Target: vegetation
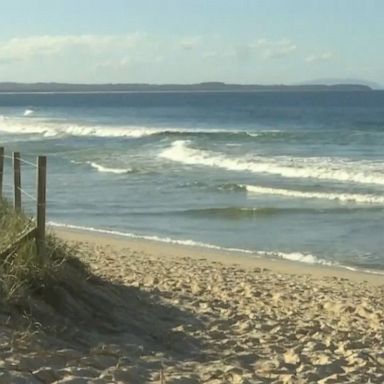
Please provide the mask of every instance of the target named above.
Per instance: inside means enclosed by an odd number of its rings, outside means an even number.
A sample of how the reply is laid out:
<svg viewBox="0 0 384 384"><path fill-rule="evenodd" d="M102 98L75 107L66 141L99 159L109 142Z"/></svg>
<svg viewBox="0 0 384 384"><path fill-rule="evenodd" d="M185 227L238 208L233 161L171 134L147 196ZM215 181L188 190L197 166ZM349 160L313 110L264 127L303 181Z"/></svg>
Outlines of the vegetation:
<svg viewBox="0 0 384 384"><path fill-rule="evenodd" d="M86 267L75 257L76 249L57 239L54 235L50 234L47 238L46 248L47 252L46 262L42 262L38 256L34 239L23 242L9 253L0 258L0 300L9 304L16 304L23 307L34 297L39 297L43 299L48 299L49 292L55 287L64 283L74 283L79 280L83 281L89 275ZM22 213L17 214L7 202L3 201L0 204L0 253L16 240L25 229L32 224L31 220Z"/></svg>
<svg viewBox="0 0 384 384"><path fill-rule="evenodd" d="M110 334L111 330L115 332L117 326L125 326L127 315L126 311L121 310L117 316L115 309L120 308L127 302L127 293L123 297L124 288L112 284L92 274L88 266L80 260L82 253L82 249L71 245L59 239L54 234L49 234L46 239L46 258L44 262L38 258L34 239L25 241L8 253L0 258L0 310L8 315L13 325L20 328L23 332L27 329L43 326L44 332L60 334L62 338L72 342L77 338L80 331L84 338L93 332ZM32 221L23 214L16 214L11 206L4 201L0 201L0 254L11 243L18 238L20 234Z"/></svg>

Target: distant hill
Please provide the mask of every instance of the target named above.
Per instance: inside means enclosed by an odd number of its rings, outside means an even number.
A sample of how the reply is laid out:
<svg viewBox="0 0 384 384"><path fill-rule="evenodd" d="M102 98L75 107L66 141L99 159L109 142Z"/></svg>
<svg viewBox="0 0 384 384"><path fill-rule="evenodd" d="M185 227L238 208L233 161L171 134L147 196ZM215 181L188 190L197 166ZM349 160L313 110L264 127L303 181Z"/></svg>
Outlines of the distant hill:
<svg viewBox="0 0 384 384"><path fill-rule="evenodd" d="M205 82L194 84L146 84L136 83L118 84L81 84L59 83L30 83L2 82L0 85L0 92L92 92L184 92L239 92L243 91L258 92L317 92L322 91L329 92L338 91L336 92L347 91L370 91L373 89L367 85L355 84L331 84L333 85L319 84L287 85L266 85L250 84L246 85L238 84L228 84L220 82Z"/></svg>
<svg viewBox="0 0 384 384"><path fill-rule="evenodd" d="M347 84L354 84L365 85L373 89L383 89L384 87L378 83L371 81L364 80L351 78L320 78L322 79L318 79L307 81L308 82L299 83L299 85L327 85L340 84L338 85Z"/></svg>

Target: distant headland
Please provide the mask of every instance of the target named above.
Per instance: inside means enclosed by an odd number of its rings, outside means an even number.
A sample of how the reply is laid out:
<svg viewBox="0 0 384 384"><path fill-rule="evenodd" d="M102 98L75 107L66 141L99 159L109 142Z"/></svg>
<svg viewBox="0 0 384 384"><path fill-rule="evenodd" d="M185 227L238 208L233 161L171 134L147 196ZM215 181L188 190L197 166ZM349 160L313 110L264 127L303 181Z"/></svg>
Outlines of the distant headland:
<svg viewBox="0 0 384 384"><path fill-rule="evenodd" d="M370 91L374 90L368 85L356 84L336 84L330 85L316 84L294 85L271 85L249 84L229 84L222 82L204 82L193 84L157 84L135 83L88 84L62 83L49 82L33 83L4 82L0 82L0 93L11 93L56 92L332 92L355 91Z"/></svg>

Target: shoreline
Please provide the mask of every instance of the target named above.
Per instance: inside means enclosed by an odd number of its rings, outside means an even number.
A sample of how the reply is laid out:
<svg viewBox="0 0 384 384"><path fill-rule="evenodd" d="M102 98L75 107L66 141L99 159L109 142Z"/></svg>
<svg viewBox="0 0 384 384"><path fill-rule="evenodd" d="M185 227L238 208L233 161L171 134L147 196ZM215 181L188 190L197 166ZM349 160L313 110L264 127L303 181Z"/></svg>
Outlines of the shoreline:
<svg viewBox="0 0 384 384"><path fill-rule="evenodd" d="M346 279L357 282L365 282L369 284L377 286L384 285L384 279L382 274L373 272L367 272L363 270L350 270L349 267L334 265L311 264L303 262L276 258L271 259L254 254L248 254L235 250L217 249L196 245L190 245L167 243L157 240L126 237L122 235L105 233L82 229L54 226L50 226L49 231L54 233L60 238L68 242L83 243L88 243L100 246L113 246L117 251L128 248L134 252L143 252L159 259L166 260L177 258L188 258L198 260L204 259L209 262L221 263L225 265L235 265L247 270L254 268L259 268L269 270L275 273L295 275L309 275L316 278L333 277L339 279Z"/></svg>

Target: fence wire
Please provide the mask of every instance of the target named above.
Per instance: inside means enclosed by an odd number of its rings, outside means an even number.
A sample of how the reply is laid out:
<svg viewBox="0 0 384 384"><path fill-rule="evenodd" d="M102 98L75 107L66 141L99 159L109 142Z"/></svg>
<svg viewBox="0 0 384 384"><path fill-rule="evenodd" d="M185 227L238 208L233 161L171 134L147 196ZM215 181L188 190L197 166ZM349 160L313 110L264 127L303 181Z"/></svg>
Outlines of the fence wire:
<svg viewBox="0 0 384 384"><path fill-rule="evenodd" d="M38 168L37 165L31 162L20 157L18 158L20 162L31 166L35 168ZM3 158L6 158L12 160L15 158L13 156L5 155L3 155Z"/></svg>
<svg viewBox="0 0 384 384"><path fill-rule="evenodd" d="M4 148L0 145L1 179L1 183L0 198L6 197L6 199L13 195L14 201L14 208L16 211L21 210L28 221L26 230L33 225L33 229L28 233L21 233L19 238L15 240L12 246L17 247L19 243L32 236L36 238L36 247L38 256L44 261L46 256L45 248L46 214L46 156L39 156L36 164L23 158L20 152L13 152L12 156L4 153ZM36 187L36 193L30 192L32 184L31 178L28 176L27 190L21 187L21 164L24 164L37 170ZM13 163L13 172L4 172L6 167L8 170L11 163ZM0 250L0 255L6 254L9 250L9 247L2 251ZM22 203L22 196L27 198L23 205ZM30 153L27 157L33 157ZM4 233L0 229L0 234ZM32 212L32 205L34 208Z"/></svg>
<svg viewBox="0 0 384 384"><path fill-rule="evenodd" d="M19 187L18 186L18 190L26 196L30 198L31 200L36 201L38 200L33 196L23 189Z"/></svg>
<svg viewBox="0 0 384 384"><path fill-rule="evenodd" d="M12 194L14 191L15 185L8 183L3 181L2 185L4 190L2 192L8 195L8 194ZM24 189L20 187L16 187L23 195L34 202L37 202L37 197L36 197ZM20 156L18 159L21 163L31 166L36 169L39 167L34 163L25 159ZM3 153L2 157L9 160L14 161L14 156L8 155ZM4 168L3 171L3 177L5 176L4 173ZM28 204L28 202L25 203Z"/></svg>

